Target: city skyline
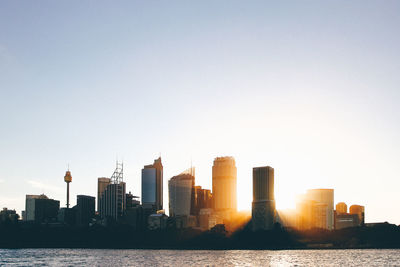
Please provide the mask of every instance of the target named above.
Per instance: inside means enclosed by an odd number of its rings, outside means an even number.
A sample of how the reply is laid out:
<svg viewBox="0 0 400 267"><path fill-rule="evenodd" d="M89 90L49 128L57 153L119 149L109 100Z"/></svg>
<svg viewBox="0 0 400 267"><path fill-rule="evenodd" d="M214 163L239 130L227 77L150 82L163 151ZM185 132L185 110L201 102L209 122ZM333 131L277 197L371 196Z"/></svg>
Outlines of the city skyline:
<svg viewBox="0 0 400 267"><path fill-rule="evenodd" d="M142 176L145 170L159 168L162 182L163 165L160 157L154 160L154 164L144 166L141 179L142 189L149 186L153 187L153 200L149 202L149 195L141 204L139 200L134 204L152 211L155 215L158 211L173 217L197 215L201 208L205 208L204 212L209 212L208 205L210 204L215 215L221 219L231 221L233 217L238 215L236 208L231 209L236 201L237 187L235 159L231 156L215 157L213 164L213 184L218 179L220 185L218 191L213 190L201 189L201 185L195 185L195 167L191 167L178 175L171 177L168 181L168 209L156 208L156 174ZM275 221L286 227L297 227L301 229L308 229L314 227L333 230L336 224L334 210L339 215L343 214L349 217L343 209L347 210L346 203L334 201L334 189L318 188L308 189L306 194L296 195L296 209L277 209L275 204L274 169L269 166L253 167L252 193L253 197L252 206L253 226L255 213L261 220L258 228L271 229ZM126 193L126 184L123 180L123 162L117 161L115 170L111 178L99 177L97 187L97 203L104 201L108 203L97 207L98 214L101 218L112 217L116 222L125 216L126 205L131 206L125 199L129 195L131 199L141 197ZM359 214L358 223L365 223L365 207L353 203L349 209L349 214ZM198 190L207 190L213 195L212 203L207 204L203 203L204 192L198 196L202 198L197 201ZM27 194L25 208L20 214L26 221L28 198L47 198L44 193L37 195ZM62 206L62 200L56 200L60 209L59 218L64 218L64 214L68 209L68 192L66 202L66 207ZM71 174L69 167L63 180L71 182ZM93 198L93 205L96 201L95 197L79 194L76 198L83 197ZM263 207L265 201L272 201L267 208ZM153 183L148 184L148 179L154 175ZM316 214L320 220L312 218L310 214ZM312 210L317 207L324 215ZM262 207L255 208L255 203L260 203ZM242 220L247 218L238 216L234 218ZM122 186L120 189L116 190L115 186ZM146 188L146 195L151 192ZM309 205L316 205L311 210ZM261 213L254 211L261 208ZM69 182L66 190L69 192ZM174 212L177 207L179 211Z"/></svg>
<svg viewBox="0 0 400 267"><path fill-rule="evenodd" d="M295 197L310 188L335 188L335 201L366 206L366 222L387 221L400 225L400 214L389 208L391 203L399 203L400 117L398 81L400 36L396 34L400 21L398 14L400 3L392 0L384 4L375 2L297 3L288 4L256 1L245 6L234 1L228 5L213 1L198 3L162 3L156 8L149 3L124 2L117 6L107 2L70 4L58 2L41 3L0 2L0 190L0 207L23 210L25 195L44 193L65 207L65 183L62 179L69 163L73 178L69 195L97 195L97 178L110 176L116 158L124 161L126 190L140 196L141 169L161 154L165 166L163 206L168 208L167 180L189 166L196 166L196 184L212 189L212 162L215 157L229 155L235 157L237 170L237 210L251 210L251 186L253 166L272 166L275 170L275 199L277 209L295 207ZM76 198L71 196L71 206L76 204Z"/></svg>

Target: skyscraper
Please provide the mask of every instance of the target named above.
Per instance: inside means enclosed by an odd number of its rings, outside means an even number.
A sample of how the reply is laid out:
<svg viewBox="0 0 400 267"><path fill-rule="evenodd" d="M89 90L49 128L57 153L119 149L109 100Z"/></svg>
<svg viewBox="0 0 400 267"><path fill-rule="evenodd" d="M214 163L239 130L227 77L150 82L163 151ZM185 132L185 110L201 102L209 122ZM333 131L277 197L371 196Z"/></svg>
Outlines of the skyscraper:
<svg viewBox="0 0 400 267"><path fill-rule="evenodd" d="M169 197L169 208L170 216L174 217L175 216L189 216L193 213L192 209L194 209L194 191L195 177L191 173L185 172L173 177L168 181Z"/></svg>
<svg viewBox="0 0 400 267"><path fill-rule="evenodd" d="M253 231L262 230L268 230L273 228L275 215L274 183L274 168L267 166L265 167L261 167L253 168L253 191L252 214L252 227Z"/></svg>
<svg viewBox="0 0 400 267"><path fill-rule="evenodd" d="M155 211L163 209L163 168L161 160L161 157L157 158L152 165L146 165L142 170L142 204L146 207L151 207Z"/></svg>
<svg viewBox="0 0 400 267"><path fill-rule="evenodd" d="M104 218L110 217L117 221L121 218L125 210L126 206L126 186L124 181L123 183L123 164L117 162L116 168L110 180L110 182L101 194L99 204L100 204L99 211L101 217Z"/></svg>
<svg viewBox="0 0 400 267"><path fill-rule="evenodd" d="M326 224L324 225L323 223L319 222L317 224L319 228L327 229L329 230L333 230L334 228L334 190L332 189L311 189L307 191L307 196L306 194L307 199L311 201L315 201L316 203L325 204L326 204Z"/></svg>
<svg viewBox="0 0 400 267"><path fill-rule="evenodd" d="M236 212L237 208L237 170L235 165L235 161L233 157L216 157L212 169L212 191L214 203L214 210L219 211Z"/></svg>
<svg viewBox="0 0 400 267"><path fill-rule="evenodd" d="M107 187L111 182L111 180L110 178L100 177L102 178L98 178L98 188L97 205L97 211L100 211L100 200L103 193Z"/></svg>
<svg viewBox="0 0 400 267"><path fill-rule="evenodd" d="M210 189L204 189L200 186L195 186L194 189L194 201L193 210L192 210L194 215L198 215L201 209L211 209L212 207L212 194Z"/></svg>

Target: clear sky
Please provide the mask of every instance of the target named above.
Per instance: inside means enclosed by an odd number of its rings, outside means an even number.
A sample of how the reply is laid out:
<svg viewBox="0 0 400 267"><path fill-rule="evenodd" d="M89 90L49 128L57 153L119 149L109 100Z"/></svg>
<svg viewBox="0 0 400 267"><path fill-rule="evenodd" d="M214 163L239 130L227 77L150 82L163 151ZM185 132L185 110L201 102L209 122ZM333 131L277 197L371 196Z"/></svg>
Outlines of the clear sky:
<svg viewBox="0 0 400 267"><path fill-rule="evenodd" d="M150 164L161 153L164 166L164 201L167 208L167 180L190 166L191 160L196 168L196 184L211 189L211 168L214 157L228 155L235 157L238 171L238 209L250 209L252 198L252 167L269 165L275 168L275 190L278 209L294 207L295 196L311 188L335 188L335 202L366 205L366 222L387 221L400 224L399 204L400 200L400 48L400 1L175 1L6 1L0 1L0 206L23 211L26 194L45 194L65 204L66 186L62 179L69 163L73 178L71 186L72 204L76 202L76 194L97 195L97 177L111 176L117 157L124 160L126 189L137 195L141 195L140 178L142 165Z"/></svg>

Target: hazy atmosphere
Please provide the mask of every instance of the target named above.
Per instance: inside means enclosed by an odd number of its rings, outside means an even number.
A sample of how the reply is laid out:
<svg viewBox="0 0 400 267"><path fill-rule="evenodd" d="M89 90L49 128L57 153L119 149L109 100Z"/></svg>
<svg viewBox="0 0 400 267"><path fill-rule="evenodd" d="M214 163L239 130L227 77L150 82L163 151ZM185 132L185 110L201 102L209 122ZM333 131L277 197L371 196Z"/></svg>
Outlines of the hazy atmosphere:
<svg viewBox="0 0 400 267"><path fill-rule="evenodd" d="M66 206L64 177L68 164L72 174L71 203L75 203L77 194L97 196L97 177L111 177L116 159L123 160L126 189L136 195L141 196L141 169L161 155L164 167L164 207L168 207L167 180L193 165L196 169L196 184L211 189L211 169L215 156L234 156L237 168L238 210L250 210L252 198L252 167L269 165L275 169L275 196L278 209L294 207L296 196L311 188L334 188L336 202L365 205L365 221L400 223L399 202L400 174L400 74L400 1L337 1L333 2L303 1L287 4L262 1L203 1L198 2L178 1L120 1L117 5L107 1L83 1L71 5L69 1L1 1L0 6L0 209L6 207L20 211L25 208L25 195L45 193L48 197L60 200L60 206Z"/></svg>

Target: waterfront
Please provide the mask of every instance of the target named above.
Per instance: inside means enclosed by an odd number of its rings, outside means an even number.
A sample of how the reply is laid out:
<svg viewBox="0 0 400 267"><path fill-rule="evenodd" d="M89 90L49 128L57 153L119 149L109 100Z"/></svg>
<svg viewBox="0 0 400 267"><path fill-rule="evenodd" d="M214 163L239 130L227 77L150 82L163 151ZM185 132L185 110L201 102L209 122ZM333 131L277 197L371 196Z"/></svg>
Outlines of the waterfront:
<svg viewBox="0 0 400 267"><path fill-rule="evenodd" d="M0 266L7 266L11 265L16 266L295 266L400 266L400 249L376 249L354 250L240 250L134 250L94 249L0 249Z"/></svg>

